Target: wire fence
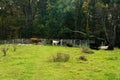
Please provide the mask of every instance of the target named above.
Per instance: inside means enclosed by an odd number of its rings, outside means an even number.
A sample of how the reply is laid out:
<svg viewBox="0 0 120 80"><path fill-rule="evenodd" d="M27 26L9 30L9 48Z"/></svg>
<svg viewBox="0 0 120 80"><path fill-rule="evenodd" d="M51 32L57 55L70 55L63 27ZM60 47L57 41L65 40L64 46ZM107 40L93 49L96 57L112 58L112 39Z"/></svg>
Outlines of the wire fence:
<svg viewBox="0 0 120 80"><path fill-rule="evenodd" d="M67 44L70 44L74 46L89 46L89 43L94 43L94 41L92 40L88 40L74 39L41 39L41 42L38 44L43 44L43 45L47 44L51 44L52 46L52 40L56 40L59 41L59 45L63 46ZM11 39L9 40L0 40L0 44L31 44L29 39Z"/></svg>

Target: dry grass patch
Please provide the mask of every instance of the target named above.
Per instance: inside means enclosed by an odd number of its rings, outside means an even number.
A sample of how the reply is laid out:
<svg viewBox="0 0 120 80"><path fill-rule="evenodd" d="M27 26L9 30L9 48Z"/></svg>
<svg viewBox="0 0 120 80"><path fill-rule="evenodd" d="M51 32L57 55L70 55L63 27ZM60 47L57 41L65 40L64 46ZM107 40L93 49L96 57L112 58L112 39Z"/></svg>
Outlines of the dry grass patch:
<svg viewBox="0 0 120 80"><path fill-rule="evenodd" d="M55 54L50 57L50 61L57 62L65 62L69 61L70 57L70 55L66 53L59 53Z"/></svg>

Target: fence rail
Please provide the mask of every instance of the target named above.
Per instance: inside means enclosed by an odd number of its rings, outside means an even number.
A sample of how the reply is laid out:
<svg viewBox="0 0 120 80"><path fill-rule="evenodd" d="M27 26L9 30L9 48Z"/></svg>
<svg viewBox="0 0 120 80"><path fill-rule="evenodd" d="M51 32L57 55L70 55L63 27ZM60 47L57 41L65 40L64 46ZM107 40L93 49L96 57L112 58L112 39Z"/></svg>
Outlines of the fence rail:
<svg viewBox="0 0 120 80"><path fill-rule="evenodd" d="M82 46L83 45L88 46L89 44L90 43L95 41L91 40L87 40L75 39L74 39L41 39L40 45L41 44L52 44L52 40L58 40L59 41L61 46L64 45L66 45L68 42L68 44L72 44L74 46ZM12 39L8 40L0 40L0 44L6 44L4 43L9 44L13 44L17 43L24 44L30 44L30 43L29 39Z"/></svg>

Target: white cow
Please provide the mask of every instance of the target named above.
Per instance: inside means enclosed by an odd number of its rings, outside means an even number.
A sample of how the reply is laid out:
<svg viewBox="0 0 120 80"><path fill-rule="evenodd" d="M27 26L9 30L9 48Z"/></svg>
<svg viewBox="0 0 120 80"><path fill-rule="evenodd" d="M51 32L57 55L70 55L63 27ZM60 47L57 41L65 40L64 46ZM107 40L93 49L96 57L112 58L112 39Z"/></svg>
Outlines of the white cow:
<svg viewBox="0 0 120 80"><path fill-rule="evenodd" d="M52 40L52 45L59 45L57 44L61 41L56 40Z"/></svg>
<svg viewBox="0 0 120 80"><path fill-rule="evenodd" d="M105 50L108 49L108 46L100 46L100 50L101 49Z"/></svg>

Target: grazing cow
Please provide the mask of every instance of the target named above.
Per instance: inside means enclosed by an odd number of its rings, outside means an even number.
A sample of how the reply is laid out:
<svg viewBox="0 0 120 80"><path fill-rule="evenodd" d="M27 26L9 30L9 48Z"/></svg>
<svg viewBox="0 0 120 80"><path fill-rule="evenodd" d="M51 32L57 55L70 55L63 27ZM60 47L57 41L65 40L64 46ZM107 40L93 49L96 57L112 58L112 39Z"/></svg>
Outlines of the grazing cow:
<svg viewBox="0 0 120 80"><path fill-rule="evenodd" d="M30 38L30 43L35 43L37 44L42 41L38 38Z"/></svg>
<svg viewBox="0 0 120 80"><path fill-rule="evenodd" d="M74 46L70 43L66 43L66 46L71 47L72 47Z"/></svg>
<svg viewBox="0 0 120 80"><path fill-rule="evenodd" d="M91 49L99 50L99 45L95 43L91 43L89 44Z"/></svg>
<svg viewBox="0 0 120 80"><path fill-rule="evenodd" d="M103 40L97 38L93 39L96 41L93 43L91 43L89 44L91 49L99 50L100 45L101 45Z"/></svg>
<svg viewBox="0 0 120 80"><path fill-rule="evenodd" d="M52 40L52 45L58 45L60 41L56 40Z"/></svg>
<svg viewBox="0 0 120 80"><path fill-rule="evenodd" d="M100 50L101 49L105 50L108 49L109 46L100 46Z"/></svg>
<svg viewBox="0 0 120 80"><path fill-rule="evenodd" d="M108 44L108 48L105 50L114 50L114 46L112 44Z"/></svg>

